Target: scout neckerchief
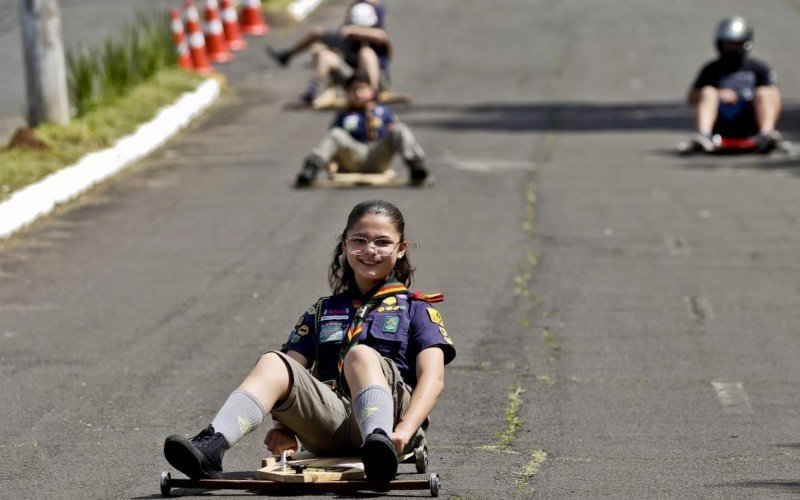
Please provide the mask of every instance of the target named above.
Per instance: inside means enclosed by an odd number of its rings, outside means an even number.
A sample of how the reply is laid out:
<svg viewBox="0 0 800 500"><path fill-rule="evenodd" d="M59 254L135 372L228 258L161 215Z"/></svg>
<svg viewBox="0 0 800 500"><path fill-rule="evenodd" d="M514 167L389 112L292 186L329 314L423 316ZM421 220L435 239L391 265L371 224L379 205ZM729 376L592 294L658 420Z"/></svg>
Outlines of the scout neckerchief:
<svg viewBox="0 0 800 500"><path fill-rule="evenodd" d="M370 298L362 305L361 299L353 299L353 306L357 308L357 311L347 330L342 342L337 367L338 371L339 387L342 387L343 368L344 360L347 353L350 349L358 343L359 337L362 331L364 321L369 312L382 302L385 298L409 292L403 284L398 282L393 276L386 281L371 295L367 294Z"/></svg>
<svg viewBox="0 0 800 500"><path fill-rule="evenodd" d="M375 116L374 111L377 105L373 100L365 105L364 109L365 123L365 128L366 136L369 141L374 141L378 139L378 128L380 127L381 123L380 119Z"/></svg>

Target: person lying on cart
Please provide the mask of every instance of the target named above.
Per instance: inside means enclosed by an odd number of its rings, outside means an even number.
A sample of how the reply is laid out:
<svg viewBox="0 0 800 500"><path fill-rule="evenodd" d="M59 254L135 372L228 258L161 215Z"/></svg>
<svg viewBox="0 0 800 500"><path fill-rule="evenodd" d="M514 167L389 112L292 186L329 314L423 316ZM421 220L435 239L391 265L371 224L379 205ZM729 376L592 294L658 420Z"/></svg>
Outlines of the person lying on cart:
<svg viewBox="0 0 800 500"><path fill-rule="evenodd" d="M775 129L781 110L781 94L777 85L776 74L766 63L748 56L753 47L753 29L742 16L722 20L717 27L715 41L719 56L701 69L687 96L687 102L696 109L697 132L691 137L691 143L697 150L712 152L716 150L722 137L743 138L756 136L757 151L767 152L775 148L781 140L781 134Z"/></svg>
<svg viewBox="0 0 800 500"><path fill-rule="evenodd" d="M375 92L366 76L359 73L350 78L346 84L348 105L346 109L338 112L323 140L305 159L295 183L296 187L309 187L321 171L326 173L334 162L338 172L381 173L391 168L391 160L399 153L409 170L411 185L420 185L425 183L429 176L425 161L424 152L407 125L397 121L388 107L375 101Z"/></svg>
<svg viewBox="0 0 800 500"><path fill-rule="evenodd" d="M313 29L289 48L278 50L267 47L267 53L282 66L287 66L294 57L307 50L312 49L314 73L300 97L301 102L311 105L326 87L329 82L338 85L344 85L349 77L360 71L369 76L369 81L376 93L388 89L390 84L389 65L391 54L391 43L384 26L385 18L385 9L382 2L354 1L349 9L344 24L337 30L326 30L318 27Z"/></svg>
<svg viewBox="0 0 800 500"><path fill-rule="evenodd" d="M189 439L181 435L170 435L164 442L164 455L171 465L193 479L220 478L224 453L271 415L275 425L266 433L265 444L272 453L293 455L300 443L317 456L361 456L368 481L391 481L398 469L398 455L412 451L423 440L429 416L444 387L444 366L454 359L456 353L441 316L432 304L444 300L441 294L428 295L408 292L415 270L409 259L403 215L395 205L381 200L368 200L353 207L335 247L327 276L333 295L321 298L305 310L280 350L264 353L241 384L230 395L206 429Z"/></svg>

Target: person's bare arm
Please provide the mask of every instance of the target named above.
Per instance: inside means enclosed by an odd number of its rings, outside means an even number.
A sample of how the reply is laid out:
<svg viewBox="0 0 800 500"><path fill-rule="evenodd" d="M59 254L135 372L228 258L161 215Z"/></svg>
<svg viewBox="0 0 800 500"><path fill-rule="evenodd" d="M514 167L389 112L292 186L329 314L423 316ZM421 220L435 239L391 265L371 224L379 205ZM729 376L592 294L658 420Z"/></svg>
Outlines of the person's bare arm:
<svg viewBox="0 0 800 500"><path fill-rule="evenodd" d="M273 421L273 426L267 433L264 440L266 446L273 455L280 455L285 449L288 456L292 456L298 451L298 443L293 431L287 428L281 423L277 421ZM285 354L307 368L308 366L308 359L302 354L296 351L290 350Z"/></svg>
<svg viewBox="0 0 800 500"><path fill-rule="evenodd" d="M345 25L340 28L339 33L344 37L364 42L387 45L389 44L389 38L387 32L380 28L367 27L352 25Z"/></svg>
<svg viewBox="0 0 800 500"><path fill-rule="evenodd" d="M392 439L399 455L430 413L435 405L444 387L444 353L439 347L430 347L422 351L417 355L416 362L417 384L413 391L408 408L392 434Z"/></svg>
<svg viewBox="0 0 800 500"><path fill-rule="evenodd" d="M694 106L698 104L700 99L701 90L696 88L692 88L688 91L686 101L689 106Z"/></svg>

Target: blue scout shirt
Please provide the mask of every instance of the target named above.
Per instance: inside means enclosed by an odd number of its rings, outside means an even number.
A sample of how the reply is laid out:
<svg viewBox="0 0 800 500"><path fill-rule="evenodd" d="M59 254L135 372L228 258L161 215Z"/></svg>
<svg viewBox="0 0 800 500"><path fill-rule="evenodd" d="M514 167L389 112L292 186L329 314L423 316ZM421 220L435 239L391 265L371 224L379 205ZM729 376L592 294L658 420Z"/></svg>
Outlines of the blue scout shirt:
<svg viewBox="0 0 800 500"><path fill-rule="evenodd" d="M370 141L367 128L367 112L363 109L350 109L341 111L337 114L330 128L342 128L350 134L357 141L366 143ZM386 107L376 103L370 113L372 123L372 127L376 132L374 140L381 140L387 136L389 125L394 122L394 118L390 110Z"/></svg>
<svg viewBox="0 0 800 500"><path fill-rule="evenodd" d="M413 387L416 383L416 356L423 350L430 347L438 347L443 350L445 365L455 358L455 349L438 311L422 300L409 300L408 295L402 294L387 298L367 315L358 343L371 347L384 356L394 361L406 383ZM285 352L293 350L305 356L310 363L317 362L316 377L323 381L336 379L338 375L337 364L342 341L356 311L348 294L344 293L322 299L318 312L314 305L303 314L281 350ZM319 332L316 328L315 315L319 316Z"/></svg>

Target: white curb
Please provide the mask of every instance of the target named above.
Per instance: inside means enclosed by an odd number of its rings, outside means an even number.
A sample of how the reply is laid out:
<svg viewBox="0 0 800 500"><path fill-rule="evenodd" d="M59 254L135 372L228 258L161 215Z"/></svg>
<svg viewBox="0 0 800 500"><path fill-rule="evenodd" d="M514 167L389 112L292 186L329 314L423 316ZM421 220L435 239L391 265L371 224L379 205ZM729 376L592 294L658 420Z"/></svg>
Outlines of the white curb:
<svg viewBox="0 0 800 500"><path fill-rule="evenodd" d="M322 0L297 0L288 5L287 9L291 16L297 21L303 21L312 11L318 7Z"/></svg>
<svg viewBox="0 0 800 500"><path fill-rule="evenodd" d="M8 238L11 234L50 212L59 204L72 199L156 149L188 124L195 117L211 105L219 95L222 87L216 79L207 79L194 91L185 93L173 104L161 109L154 119L138 128L134 133L119 140L110 148L86 155L74 165L62 169L29 186L14 192L9 199L0 204L0 239Z"/></svg>

